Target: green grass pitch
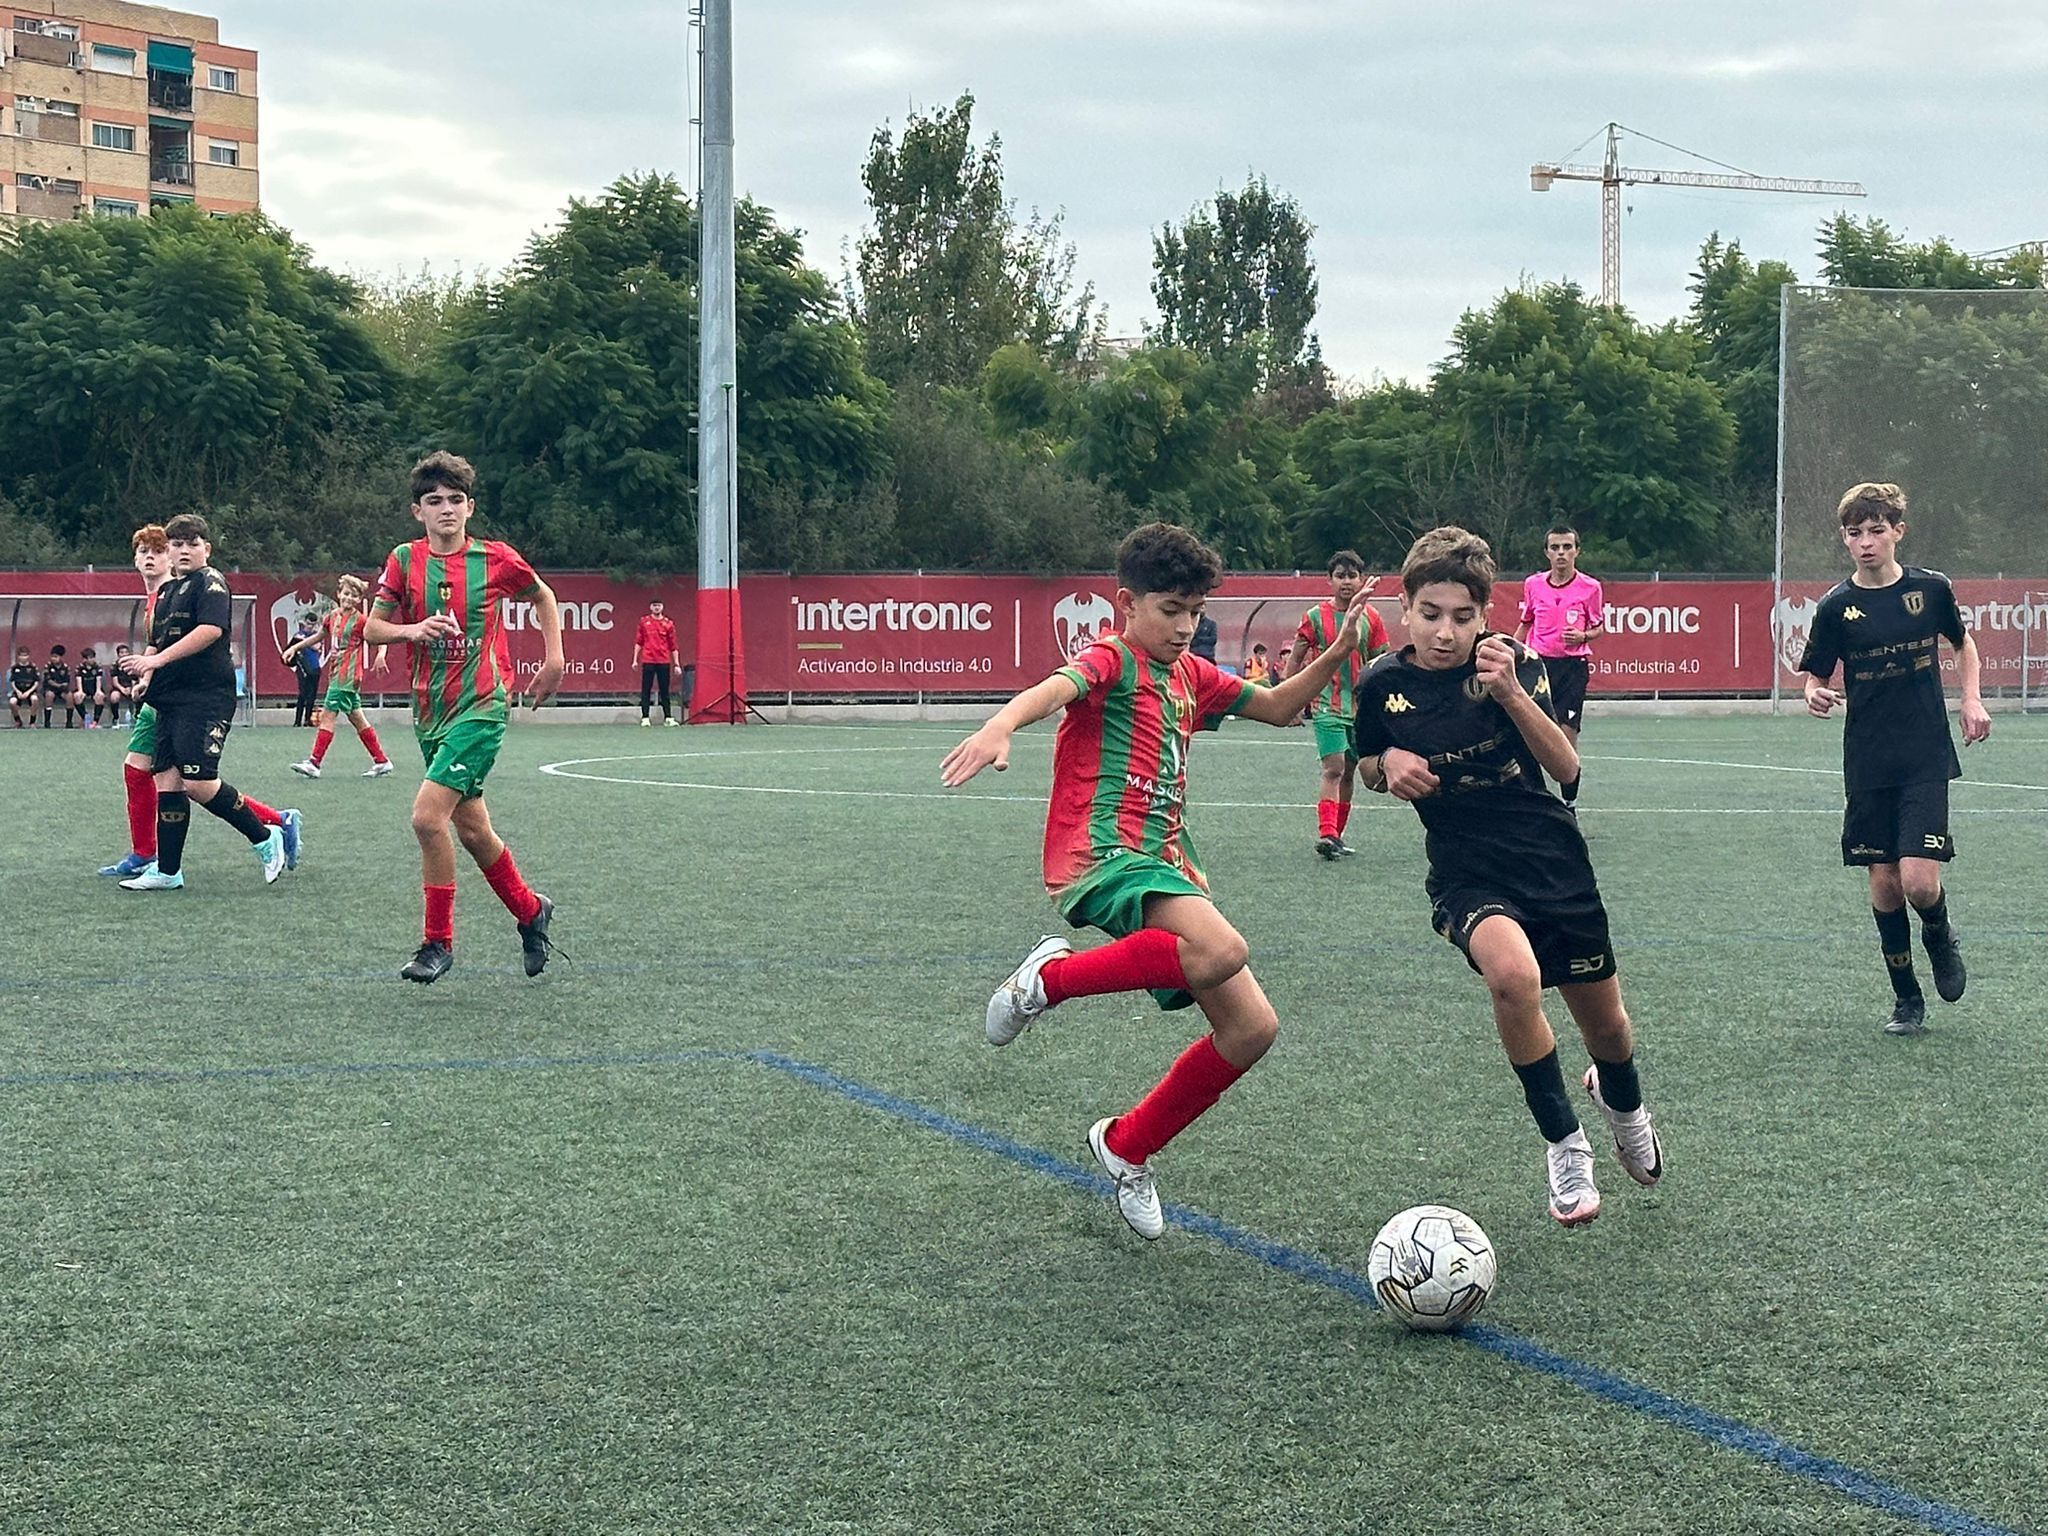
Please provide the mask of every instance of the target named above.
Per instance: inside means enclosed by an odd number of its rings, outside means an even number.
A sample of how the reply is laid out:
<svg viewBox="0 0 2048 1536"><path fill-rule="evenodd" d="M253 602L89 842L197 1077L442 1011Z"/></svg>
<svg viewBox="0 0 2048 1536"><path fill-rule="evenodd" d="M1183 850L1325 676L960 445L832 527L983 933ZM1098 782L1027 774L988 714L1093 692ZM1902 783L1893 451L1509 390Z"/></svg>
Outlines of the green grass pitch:
<svg viewBox="0 0 2048 1536"><path fill-rule="evenodd" d="M1217 890L1283 1020L1275 1053L1159 1159L1165 1198L1310 1259L1358 1271L1384 1217L1426 1199L1471 1211L1501 1251L1489 1327L1845 1466L1890 1492L1863 1500L1464 1341L1412 1337L1351 1297L1185 1229L1142 1245L1102 1197L907 1114L908 1105L1066 1167L1085 1164L1084 1127L1145 1091L1198 1026L1131 998L1080 1000L999 1053L979 1033L988 991L1055 918L1037 882L1050 730L1020 737L1012 770L944 795L936 766L960 728L787 726L666 732L515 727L488 795L570 958L528 984L509 919L464 861L455 972L430 990L397 980L420 921L409 742L397 778L367 783L346 736L317 784L287 774L304 734L266 727L231 739L229 778L308 817L305 865L272 889L228 829L196 816L182 895L130 896L90 872L123 851L118 733L0 733L2 1295L0 1529L10 1533L270 1532L403 1533L1895 1532L2047 1529L2048 1353L2039 1346L2048 1256L2043 912L2048 722L2004 716L1957 789L1951 900L1973 977L1919 1040L1881 1035L1889 1000L1861 878L1838 865L1839 727L1801 719L1666 720L1604 714L1594 706L1583 809L1672 1172L1655 1193L1625 1180L1588 1106L1606 1209L1590 1229L1561 1231L1542 1212L1541 1147L1493 1037L1483 988L1428 927L1419 824L1405 805L1363 796L1348 862L1316 860L1308 734L1233 722L1193 750L1190 818ZM766 1050L891 1097L881 1105L762 1064Z"/></svg>

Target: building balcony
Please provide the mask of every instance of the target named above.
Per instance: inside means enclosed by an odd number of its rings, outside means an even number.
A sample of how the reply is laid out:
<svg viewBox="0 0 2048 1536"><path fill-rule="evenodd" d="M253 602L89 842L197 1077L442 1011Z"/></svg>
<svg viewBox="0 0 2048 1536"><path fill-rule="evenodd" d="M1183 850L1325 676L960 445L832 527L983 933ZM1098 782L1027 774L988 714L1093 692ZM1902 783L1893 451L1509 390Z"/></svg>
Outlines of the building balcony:
<svg viewBox="0 0 2048 1536"><path fill-rule="evenodd" d="M148 78L148 100L151 107L160 110L190 114L193 106L193 92L190 78L151 71Z"/></svg>
<svg viewBox="0 0 2048 1536"><path fill-rule="evenodd" d="M193 185L193 167L188 159L151 159L151 182L157 184L188 188Z"/></svg>
<svg viewBox="0 0 2048 1536"><path fill-rule="evenodd" d="M78 115L47 112L28 113L17 111L17 123L21 137L59 144L76 145L81 143L81 120Z"/></svg>
<svg viewBox="0 0 2048 1536"><path fill-rule="evenodd" d="M76 67L79 63L79 43L74 39L15 31L10 39L10 52L16 58L66 67Z"/></svg>

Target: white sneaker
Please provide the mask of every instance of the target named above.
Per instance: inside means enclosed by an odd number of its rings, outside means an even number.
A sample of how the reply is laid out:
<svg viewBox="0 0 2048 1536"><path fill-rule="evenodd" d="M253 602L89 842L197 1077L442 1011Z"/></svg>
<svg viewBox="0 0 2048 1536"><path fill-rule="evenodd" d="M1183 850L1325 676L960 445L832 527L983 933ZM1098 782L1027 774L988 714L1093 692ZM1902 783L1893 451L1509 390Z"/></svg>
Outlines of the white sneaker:
<svg viewBox="0 0 2048 1536"><path fill-rule="evenodd" d="M291 771L307 778L316 779L320 777L322 772L320 765L307 758L290 765Z"/></svg>
<svg viewBox="0 0 2048 1536"><path fill-rule="evenodd" d="M665 717L664 726L672 728L677 726L681 723L673 717Z"/></svg>
<svg viewBox="0 0 2048 1536"><path fill-rule="evenodd" d="M1158 1240L1165 1230L1165 1221L1152 1170L1147 1164L1127 1162L1107 1148L1106 1136L1114 1117L1105 1117L1094 1124L1087 1134L1088 1145L1100 1165L1112 1181L1119 1211L1130 1227L1146 1240Z"/></svg>
<svg viewBox="0 0 2048 1536"><path fill-rule="evenodd" d="M1064 937L1046 936L1039 943L991 996L985 1018L985 1036L996 1047L1006 1046L1029 1027L1049 1007L1040 978L1043 967L1052 959L1072 953L1073 945Z"/></svg>
<svg viewBox="0 0 2048 1536"><path fill-rule="evenodd" d="M272 826L265 841L251 846L262 868L265 884L275 883L286 870L286 864L281 829Z"/></svg>
<svg viewBox="0 0 2048 1536"><path fill-rule="evenodd" d="M639 722L639 726L644 729L650 727L651 722L648 718L643 716Z"/></svg>
<svg viewBox="0 0 2048 1536"><path fill-rule="evenodd" d="M122 889L137 891L183 890L184 886L182 873L164 874L152 866L146 872L131 879L119 882Z"/></svg>
<svg viewBox="0 0 2048 1536"><path fill-rule="evenodd" d="M1660 1138L1655 1130L1646 1105L1627 1115L1612 1111L1600 1094L1597 1064L1589 1067L1583 1078L1583 1084L1606 1120L1613 1136L1617 1159L1632 1179L1644 1187L1655 1187L1663 1174L1663 1157Z"/></svg>
<svg viewBox="0 0 2048 1536"><path fill-rule="evenodd" d="M1564 1139L1547 1144L1548 1209L1551 1216L1563 1225L1574 1226L1590 1222L1598 1215L1601 1199L1593 1178L1593 1153L1582 1128L1577 1128Z"/></svg>
<svg viewBox="0 0 2048 1536"><path fill-rule="evenodd" d="M375 763L360 776L366 778L379 778L390 775L394 770L394 766L388 759L381 762Z"/></svg>

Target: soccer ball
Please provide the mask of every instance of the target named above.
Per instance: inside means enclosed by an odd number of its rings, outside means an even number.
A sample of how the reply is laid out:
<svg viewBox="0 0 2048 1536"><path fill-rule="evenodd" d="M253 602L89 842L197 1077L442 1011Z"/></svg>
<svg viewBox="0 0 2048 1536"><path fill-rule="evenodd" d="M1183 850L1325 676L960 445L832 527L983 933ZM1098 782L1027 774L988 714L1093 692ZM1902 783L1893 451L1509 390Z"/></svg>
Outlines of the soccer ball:
<svg viewBox="0 0 2048 1536"><path fill-rule="evenodd" d="M1474 1220L1463 1212L1442 1205L1422 1205L1401 1212L1383 1226L1373 1242L1366 1274L1385 1309L1413 1330L1437 1332L1455 1330L1479 1312L1497 1282L1497 1259L1492 1243Z"/></svg>

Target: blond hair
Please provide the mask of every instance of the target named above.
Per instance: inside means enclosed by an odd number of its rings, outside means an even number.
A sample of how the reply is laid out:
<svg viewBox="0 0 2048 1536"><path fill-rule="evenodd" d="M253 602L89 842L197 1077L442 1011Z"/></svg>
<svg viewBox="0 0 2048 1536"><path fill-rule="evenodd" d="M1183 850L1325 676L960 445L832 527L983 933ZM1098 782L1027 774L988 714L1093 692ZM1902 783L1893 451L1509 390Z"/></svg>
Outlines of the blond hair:
<svg viewBox="0 0 2048 1536"><path fill-rule="evenodd" d="M1855 527L1875 516L1894 526L1905 522L1907 511L1907 496L1899 485L1887 482L1864 482L1851 487L1837 504L1838 521L1842 527Z"/></svg>
<svg viewBox="0 0 2048 1536"><path fill-rule="evenodd" d="M367 583L361 578L351 574L345 574L338 578L336 585L337 595L345 599L351 597L360 597L367 592Z"/></svg>

